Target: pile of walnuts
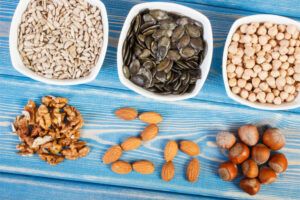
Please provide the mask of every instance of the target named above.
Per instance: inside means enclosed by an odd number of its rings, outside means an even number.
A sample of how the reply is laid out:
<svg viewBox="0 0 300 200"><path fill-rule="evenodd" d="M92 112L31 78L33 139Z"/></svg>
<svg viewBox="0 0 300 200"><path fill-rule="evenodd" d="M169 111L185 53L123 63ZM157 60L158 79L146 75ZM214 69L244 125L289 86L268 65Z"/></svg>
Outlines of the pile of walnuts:
<svg viewBox="0 0 300 200"><path fill-rule="evenodd" d="M69 105L68 104L68 99L59 97L46 96L42 98L42 104L38 107L31 99L24 108L22 115L16 117L16 119L13 125L14 132L18 135L22 143L16 146L20 155L29 156L37 153L41 159L47 162L51 165L55 165L61 162L65 159L74 160L85 156L89 153L90 149L84 141L80 141L80 130L84 123L84 121L79 111L75 108Z"/></svg>

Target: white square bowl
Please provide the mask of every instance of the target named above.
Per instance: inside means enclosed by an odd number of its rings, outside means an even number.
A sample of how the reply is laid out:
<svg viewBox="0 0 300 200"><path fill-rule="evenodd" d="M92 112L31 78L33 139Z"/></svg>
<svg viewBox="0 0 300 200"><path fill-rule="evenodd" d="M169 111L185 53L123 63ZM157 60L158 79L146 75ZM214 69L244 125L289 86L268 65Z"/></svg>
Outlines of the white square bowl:
<svg viewBox="0 0 300 200"><path fill-rule="evenodd" d="M187 99L196 96L202 88L204 83L207 78L210 69L213 51L213 39L212 28L209 19L205 16L199 12L193 9L180 5L172 3L156 2L152 2L150 3L143 3L135 5L130 11L124 23L120 36L118 45L117 56L118 73L121 83L128 88L143 96L157 100L166 101L174 101ZM196 85L194 89L191 93L180 95L160 95L146 90L136 85L124 76L122 68L123 68L122 48L128 32L131 23L135 16L145 9L157 9L178 14L184 16L188 17L198 22L202 23L204 32L203 37L206 42L206 54L204 60L200 66L202 75L201 79L197 80Z"/></svg>
<svg viewBox="0 0 300 200"><path fill-rule="evenodd" d="M38 81L43 82L48 84L59 85L74 85L87 83L93 81L97 76L101 68L105 58L108 42L108 36L109 30L107 12L105 6L101 1L97 0L86 0L89 4L96 6L100 9L102 21L103 29L103 43L98 61L88 76L77 79L70 79L62 80L45 78L45 77L39 75L32 71L23 64L21 57L18 50L18 30L21 20L23 14L27 8L31 0L21 0L18 5L15 11L10 28L9 42L10 54L11 59L13 67L19 72L26 76Z"/></svg>
<svg viewBox="0 0 300 200"><path fill-rule="evenodd" d="M228 48L231 42L232 37L235 32L242 24L246 24L254 22L271 22L275 24L284 24L286 25L291 24L295 25L300 31L300 23L294 20L285 17L274 15L262 14L258 14L260 15L254 15L240 18L234 22L228 34L224 48L223 57L222 67L224 84L225 86L226 92L228 96L229 97L235 101L247 106L249 106L257 109L268 110L285 110L292 109L300 107L300 92L293 102L285 103L284 103L280 105L271 104L267 104L255 102L251 102L233 93L230 88L228 81L227 72L227 62Z"/></svg>

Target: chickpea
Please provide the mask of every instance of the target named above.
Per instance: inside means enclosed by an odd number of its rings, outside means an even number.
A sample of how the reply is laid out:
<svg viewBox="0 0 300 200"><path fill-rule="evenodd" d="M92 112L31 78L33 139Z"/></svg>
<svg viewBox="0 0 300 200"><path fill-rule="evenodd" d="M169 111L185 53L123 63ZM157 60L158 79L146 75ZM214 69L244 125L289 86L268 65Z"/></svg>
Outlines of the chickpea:
<svg viewBox="0 0 300 200"><path fill-rule="evenodd" d="M227 75L229 79L234 78L237 76L236 73L227 73Z"/></svg>
<svg viewBox="0 0 300 200"><path fill-rule="evenodd" d="M295 48L294 47L290 47L288 48L289 52L288 50L288 55L293 55L295 51Z"/></svg>
<svg viewBox="0 0 300 200"><path fill-rule="evenodd" d="M279 73L280 71L280 76L284 78L287 76L287 71L283 69L280 69Z"/></svg>
<svg viewBox="0 0 300 200"><path fill-rule="evenodd" d="M232 61L232 63L236 65L241 63L242 61L241 57L237 56L233 56Z"/></svg>
<svg viewBox="0 0 300 200"><path fill-rule="evenodd" d="M261 80L260 78L254 78L253 77L252 82L253 87L258 88L259 84L260 84Z"/></svg>
<svg viewBox="0 0 300 200"><path fill-rule="evenodd" d="M289 67L289 63L288 62L284 62L281 66L280 68L284 70L287 70Z"/></svg>
<svg viewBox="0 0 300 200"><path fill-rule="evenodd" d="M277 44L276 40L272 39L269 41L269 45L270 44L273 49Z"/></svg>
<svg viewBox="0 0 300 200"><path fill-rule="evenodd" d="M257 73L258 73L262 71L262 69L259 65L255 65L253 68L254 72Z"/></svg>
<svg viewBox="0 0 300 200"><path fill-rule="evenodd" d="M248 56L253 56L255 52L254 48L250 47L246 47L244 53Z"/></svg>
<svg viewBox="0 0 300 200"><path fill-rule="evenodd" d="M244 54L244 52L242 48L238 48L237 51L236 55L240 57L242 57Z"/></svg>
<svg viewBox="0 0 300 200"><path fill-rule="evenodd" d="M280 92L278 89L274 89L272 92L275 96L275 97L279 96Z"/></svg>
<svg viewBox="0 0 300 200"><path fill-rule="evenodd" d="M282 55L286 55L288 52L289 51L287 47L285 46L281 46L279 49L279 53Z"/></svg>
<svg viewBox="0 0 300 200"><path fill-rule="evenodd" d="M265 62L270 63L272 60L272 55L269 53L268 52L265 56L266 60Z"/></svg>
<svg viewBox="0 0 300 200"><path fill-rule="evenodd" d="M272 103L275 98L275 95L272 93L268 93L266 96L266 100L268 103Z"/></svg>
<svg viewBox="0 0 300 200"><path fill-rule="evenodd" d="M280 97L275 97L274 102L274 104L278 105L282 104L282 101Z"/></svg>
<svg viewBox="0 0 300 200"><path fill-rule="evenodd" d="M292 35L296 33L297 29L298 28L294 25L288 25L286 29L287 32Z"/></svg>
<svg viewBox="0 0 300 200"><path fill-rule="evenodd" d="M263 82L259 84L259 87L262 91L266 91L268 88L269 87L267 83L265 82Z"/></svg>
<svg viewBox="0 0 300 200"><path fill-rule="evenodd" d="M234 78L231 79L230 78L228 82L230 87L233 87L237 85L237 80Z"/></svg>
<svg viewBox="0 0 300 200"><path fill-rule="evenodd" d="M255 93L250 93L248 97L248 100L252 102L255 102L257 100L256 95Z"/></svg>
<svg viewBox="0 0 300 200"><path fill-rule="evenodd" d="M249 95L249 92L247 90L243 89L242 90L240 94L242 98L247 99Z"/></svg>
<svg viewBox="0 0 300 200"><path fill-rule="evenodd" d="M257 99L262 103L266 103L266 93L264 92L259 92L257 95Z"/></svg>
<svg viewBox="0 0 300 200"><path fill-rule="evenodd" d="M300 83L297 83L296 88L297 91L300 92Z"/></svg>
<svg viewBox="0 0 300 200"><path fill-rule="evenodd" d="M297 63L294 67L295 74L296 73L300 73L300 63Z"/></svg>
<svg viewBox="0 0 300 200"><path fill-rule="evenodd" d="M287 61L289 62L287 63L293 64L295 61L295 57L293 56L289 56Z"/></svg>
<svg viewBox="0 0 300 200"><path fill-rule="evenodd" d="M235 94L239 94L241 90L242 89L236 86L234 87L232 87L232 92Z"/></svg>
<svg viewBox="0 0 300 200"><path fill-rule="evenodd" d="M276 60L278 59L280 55L279 52L275 51L274 50L271 54L273 59Z"/></svg>
<svg viewBox="0 0 300 200"><path fill-rule="evenodd" d="M256 52L260 51L262 47L261 46L260 44L254 44L253 47L255 49L255 53Z"/></svg>
<svg viewBox="0 0 300 200"><path fill-rule="evenodd" d="M286 62L288 58L287 55L281 55L279 58L280 61L282 62Z"/></svg>
<svg viewBox="0 0 300 200"><path fill-rule="evenodd" d="M279 93L281 94L279 95L282 100L283 101L287 99L289 95L287 92L283 91Z"/></svg>
<svg viewBox="0 0 300 200"><path fill-rule="evenodd" d="M280 76L280 72L278 70L274 70L270 72L270 75L275 78L279 77Z"/></svg>
<svg viewBox="0 0 300 200"><path fill-rule="evenodd" d="M258 37L255 33L253 36L252 34L252 38L251 43L256 44L258 43Z"/></svg>
<svg viewBox="0 0 300 200"><path fill-rule="evenodd" d="M278 25L278 30L281 32L285 32L286 29L286 25L282 24Z"/></svg>
<svg viewBox="0 0 300 200"><path fill-rule="evenodd" d="M284 34L281 32L279 32L276 36L277 41L278 40L280 40L284 39Z"/></svg>
<svg viewBox="0 0 300 200"><path fill-rule="evenodd" d="M244 71L243 67L239 66L238 66L235 71L235 72L237 76L237 77L241 77Z"/></svg>
<svg viewBox="0 0 300 200"><path fill-rule="evenodd" d="M262 80L265 80L268 76L268 72L264 71L262 71L258 73L258 77Z"/></svg>
<svg viewBox="0 0 300 200"><path fill-rule="evenodd" d="M271 88L275 88L276 86L276 82L274 77L270 76L268 77L267 77L266 81Z"/></svg>
<svg viewBox="0 0 300 200"><path fill-rule="evenodd" d="M257 94L263 91L259 88L256 88L252 91Z"/></svg>
<svg viewBox="0 0 300 200"><path fill-rule="evenodd" d="M246 33L248 25L246 24L244 24L240 26L240 29L241 33Z"/></svg>
<svg viewBox="0 0 300 200"><path fill-rule="evenodd" d="M230 45L228 48L228 52L232 54L236 54L237 52L237 46L235 45Z"/></svg>
<svg viewBox="0 0 300 200"><path fill-rule="evenodd" d="M300 73L295 73L293 76L294 80L300 82Z"/></svg>
<svg viewBox="0 0 300 200"><path fill-rule="evenodd" d="M272 64L273 69L279 69L279 68L282 64L283 63L279 60L274 60L273 59Z"/></svg>
<svg viewBox="0 0 300 200"><path fill-rule="evenodd" d="M290 39L289 41L289 45L290 47L294 47L296 44L296 40L294 39Z"/></svg>
<svg viewBox="0 0 300 200"><path fill-rule="evenodd" d="M236 68L237 67L233 64L229 64L228 66L227 64L227 72L231 73L235 72Z"/></svg>
<svg viewBox="0 0 300 200"><path fill-rule="evenodd" d="M253 25L249 25L246 30L246 33L250 35L250 34L254 34L256 32L257 28Z"/></svg>
<svg viewBox="0 0 300 200"><path fill-rule="evenodd" d="M240 39L240 35L238 33L234 33L232 39L233 41L238 42Z"/></svg>
<svg viewBox="0 0 300 200"><path fill-rule="evenodd" d="M251 91L253 87L254 86L250 83L247 83L244 88L248 91Z"/></svg>
<svg viewBox="0 0 300 200"><path fill-rule="evenodd" d="M288 40L292 38L292 35L290 33L286 32L285 35L285 39Z"/></svg>
<svg viewBox="0 0 300 200"><path fill-rule="evenodd" d="M295 98L295 96L291 94L289 94L288 98L285 100L288 102L292 102Z"/></svg>
<svg viewBox="0 0 300 200"><path fill-rule="evenodd" d="M257 57L256 60L257 64L261 64L265 62L266 61L265 57L261 56Z"/></svg>
<svg viewBox="0 0 300 200"><path fill-rule="evenodd" d="M265 27L269 29L270 28L273 26L273 23L269 22L265 22L264 25Z"/></svg>
<svg viewBox="0 0 300 200"><path fill-rule="evenodd" d="M257 31L257 34L261 36L264 35L266 35L267 31L266 27L264 26L260 26Z"/></svg>
<svg viewBox="0 0 300 200"><path fill-rule="evenodd" d="M246 44L251 43L252 37L251 36L247 34L248 35L241 35L241 37L239 41L241 43L245 43Z"/></svg>
<svg viewBox="0 0 300 200"><path fill-rule="evenodd" d="M262 50L256 53L257 58L258 57L264 57L266 54L266 52Z"/></svg>
<svg viewBox="0 0 300 200"><path fill-rule="evenodd" d="M272 65L268 63L264 63L262 64L262 68L264 71L268 71L272 69Z"/></svg>
<svg viewBox="0 0 300 200"><path fill-rule="evenodd" d="M278 77L276 80L276 86L279 87L284 87L286 83L286 79L283 77Z"/></svg>
<svg viewBox="0 0 300 200"><path fill-rule="evenodd" d="M269 36L274 37L277 35L278 31L276 24L275 26L274 26L270 28L269 27L268 34Z"/></svg>
<svg viewBox="0 0 300 200"><path fill-rule="evenodd" d="M295 93L296 89L294 85L286 85L284 87L284 91L287 93L291 93L289 94L294 93Z"/></svg>
<svg viewBox="0 0 300 200"><path fill-rule="evenodd" d="M255 65L255 61L251 59L252 60L247 60L245 63L245 67L249 69L254 67Z"/></svg>
<svg viewBox="0 0 300 200"><path fill-rule="evenodd" d="M292 77L288 76L287 78L286 76L286 83L292 85L296 82L295 81Z"/></svg>
<svg viewBox="0 0 300 200"><path fill-rule="evenodd" d="M269 39L268 38L268 37L264 35L260 35L262 36L259 36L258 41L259 39L259 44L262 45L263 45L267 44Z"/></svg>
<svg viewBox="0 0 300 200"><path fill-rule="evenodd" d="M245 69L244 74L245 75L251 77L253 75L254 71L251 69Z"/></svg>
<svg viewBox="0 0 300 200"><path fill-rule="evenodd" d="M287 69L287 75L290 76L294 74L295 72L294 68L290 67Z"/></svg>
<svg viewBox="0 0 300 200"><path fill-rule="evenodd" d="M294 56L296 60L300 60L300 52L296 52L294 55Z"/></svg>
<svg viewBox="0 0 300 200"><path fill-rule="evenodd" d="M243 79L239 79L237 82L238 87L243 88L244 88L247 82L247 81Z"/></svg>
<svg viewBox="0 0 300 200"><path fill-rule="evenodd" d="M288 47L289 45L289 41L285 39L283 41L282 39L279 43L281 47Z"/></svg>

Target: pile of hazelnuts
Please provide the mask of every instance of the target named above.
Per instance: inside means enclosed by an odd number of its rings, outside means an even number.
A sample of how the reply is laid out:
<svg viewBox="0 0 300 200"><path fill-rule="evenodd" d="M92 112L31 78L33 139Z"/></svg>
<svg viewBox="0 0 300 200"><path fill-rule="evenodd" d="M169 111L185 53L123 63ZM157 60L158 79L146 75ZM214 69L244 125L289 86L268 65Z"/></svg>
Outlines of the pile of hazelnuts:
<svg viewBox="0 0 300 200"><path fill-rule="evenodd" d="M240 188L247 193L251 195L254 195L259 192L261 184L270 184L277 180L277 174L285 172L288 166L288 161L284 154L276 152L285 146L285 137L279 129L275 128L270 128L262 133L261 138L257 127L253 125L244 125L238 129L238 140L233 133L227 132L221 132L217 134L216 141L217 144L220 148L228 150L229 161L222 163L219 167L218 172L220 177L225 181L232 181L238 176L239 164L244 177L240 182Z"/></svg>

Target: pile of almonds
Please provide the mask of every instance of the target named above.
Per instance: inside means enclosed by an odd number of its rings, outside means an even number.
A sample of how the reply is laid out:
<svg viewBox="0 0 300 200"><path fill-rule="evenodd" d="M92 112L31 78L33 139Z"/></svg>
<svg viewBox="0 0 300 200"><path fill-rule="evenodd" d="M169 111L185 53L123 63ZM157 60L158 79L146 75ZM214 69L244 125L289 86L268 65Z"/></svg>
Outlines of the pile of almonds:
<svg viewBox="0 0 300 200"><path fill-rule="evenodd" d="M115 145L109 148L105 153L102 158L103 164L111 164L111 170L116 173L121 174L128 174L133 170L141 174L152 174L155 170L155 166L151 161L145 160L141 160L130 163L125 161L119 160L121 157L124 151L129 151L134 150L140 147L143 142L149 141L153 139L158 135L159 129L157 125L158 123L162 122L163 119L161 115L155 112L144 112L139 115L136 109L127 107L116 110L115 115L120 119L129 121L137 119L137 118L143 122L147 123L148 125L141 133L138 137L129 137L119 145ZM177 154L179 149L186 154L190 156L198 156L200 153L200 149L198 145L192 141L187 140L183 140L179 142L179 147L177 141L170 140L166 145L164 151L164 158L166 162L162 167L161 176L164 181L168 181L172 180L175 174L175 167L173 163L173 160ZM187 167L186 172L186 177L188 181L192 182L196 182L198 179L200 171L200 164L198 158L192 158Z"/></svg>
<svg viewBox="0 0 300 200"><path fill-rule="evenodd" d="M239 128L238 133L239 139L238 143L234 134L229 132L221 132L217 134L216 141L217 145L221 148L229 150L228 155L230 161L223 163L219 166L218 172L221 178L226 181L232 181L238 176L238 165L241 165L242 173L244 177L240 182L241 189L251 195L255 195L260 189L260 184L270 184L277 180L277 173L282 173L286 171L288 164L287 159L284 154L270 151L277 151L284 147L285 143L285 138L278 128L269 128L263 133L261 139L257 127L253 125L246 125ZM260 138L262 143L259 143Z"/></svg>
<svg viewBox="0 0 300 200"><path fill-rule="evenodd" d="M227 71L228 83L233 93L251 102L255 102L279 105L283 103L294 101L300 90L300 36L299 31L296 26L292 25L275 24L268 22L263 23L253 23L241 25L234 34L231 42L228 48Z"/></svg>
<svg viewBox="0 0 300 200"><path fill-rule="evenodd" d="M119 145L113 146L106 151L102 158L103 164L112 164L111 167L112 171L119 174L126 174L131 173L132 169L139 173L144 174L152 174L156 168L152 162L145 160L136 161L131 164L125 161L119 160L121 157L124 151L129 151L134 150L138 148L145 142L149 141L153 139L157 136L159 129L157 125L159 123L163 120L162 116L155 112L145 112L139 115L136 109L132 108L121 108L116 111L115 114L118 118L129 121L136 119L137 117L143 122L147 123L148 125L141 133L138 137L129 137Z"/></svg>
<svg viewBox="0 0 300 200"><path fill-rule="evenodd" d="M166 162L163 166L161 173L161 176L164 181L168 181L172 180L175 174L175 167L173 163L173 159L174 159L178 152L178 145L176 141L172 140L170 140L166 145L164 151L164 158ZM196 158L192 158L189 163L186 169L186 177L189 182L196 182L198 179L200 172L200 163L198 159ZM190 156L198 156L200 153L200 149L198 145L194 142L192 141L184 140L179 142L179 149L186 154Z"/></svg>

